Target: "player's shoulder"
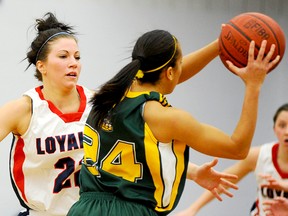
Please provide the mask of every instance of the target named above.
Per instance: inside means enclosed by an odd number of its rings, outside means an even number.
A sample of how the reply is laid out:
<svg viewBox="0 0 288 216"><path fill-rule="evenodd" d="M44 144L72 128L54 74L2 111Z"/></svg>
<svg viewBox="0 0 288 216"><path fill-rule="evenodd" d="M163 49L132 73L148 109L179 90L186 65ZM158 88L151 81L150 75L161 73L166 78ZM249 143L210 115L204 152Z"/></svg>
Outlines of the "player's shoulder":
<svg viewBox="0 0 288 216"><path fill-rule="evenodd" d="M11 110L11 111L16 110L20 112L24 112L31 109L31 98L27 96L25 96L25 95L17 99L12 100L8 102L4 105L1 107L3 108Z"/></svg>
<svg viewBox="0 0 288 216"><path fill-rule="evenodd" d="M30 120L31 114L31 100L30 98L26 96L22 96L21 98L10 101L1 107L1 121L6 123L5 124L11 129L9 130L15 134L24 134L28 126Z"/></svg>

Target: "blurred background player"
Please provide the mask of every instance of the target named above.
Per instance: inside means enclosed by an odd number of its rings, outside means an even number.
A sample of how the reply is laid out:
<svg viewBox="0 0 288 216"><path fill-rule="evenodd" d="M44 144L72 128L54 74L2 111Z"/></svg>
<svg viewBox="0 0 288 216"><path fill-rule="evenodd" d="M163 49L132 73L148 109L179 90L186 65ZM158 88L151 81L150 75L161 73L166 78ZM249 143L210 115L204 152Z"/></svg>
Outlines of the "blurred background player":
<svg viewBox="0 0 288 216"><path fill-rule="evenodd" d="M276 203L266 201L273 201L274 198L279 197L288 197L288 156L288 104L284 104L279 107L274 115L273 120L274 124L273 129L278 141L265 144L251 148L247 157L224 171L231 174L237 175L239 179L231 180L235 183L239 182L243 178L251 172L255 173L258 188L257 189L257 198L251 209L251 215L258 215L262 216L265 215L263 208L263 202L267 202L267 205ZM177 214L177 216L194 215L202 208L211 201L213 200L212 194L207 191L202 194L189 208ZM219 188L218 192L221 193L222 188Z"/></svg>

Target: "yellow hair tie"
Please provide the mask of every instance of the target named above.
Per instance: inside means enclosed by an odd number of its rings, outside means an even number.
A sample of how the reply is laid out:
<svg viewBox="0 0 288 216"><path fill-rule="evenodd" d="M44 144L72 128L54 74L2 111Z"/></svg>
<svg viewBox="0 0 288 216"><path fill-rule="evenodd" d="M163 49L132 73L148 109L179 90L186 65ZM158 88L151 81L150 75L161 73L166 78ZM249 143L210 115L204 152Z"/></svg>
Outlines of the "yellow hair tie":
<svg viewBox="0 0 288 216"><path fill-rule="evenodd" d="M143 78L144 74L142 70L139 69L135 77L139 79Z"/></svg>

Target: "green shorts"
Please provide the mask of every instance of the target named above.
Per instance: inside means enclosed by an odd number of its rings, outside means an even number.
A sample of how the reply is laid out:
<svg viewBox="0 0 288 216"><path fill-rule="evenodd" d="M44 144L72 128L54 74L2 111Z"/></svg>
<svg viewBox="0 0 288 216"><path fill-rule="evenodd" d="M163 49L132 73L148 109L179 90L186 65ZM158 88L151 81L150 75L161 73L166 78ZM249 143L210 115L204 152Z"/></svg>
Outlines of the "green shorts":
<svg viewBox="0 0 288 216"><path fill-rule="evenodd" d="M72 206L67 215L68 216L135 216L133 215L142 216L158 216L157 212L145 206L138 203L128 201L121 199L110 193L102 192L86 192L81 194L80 199Z"/></svg>

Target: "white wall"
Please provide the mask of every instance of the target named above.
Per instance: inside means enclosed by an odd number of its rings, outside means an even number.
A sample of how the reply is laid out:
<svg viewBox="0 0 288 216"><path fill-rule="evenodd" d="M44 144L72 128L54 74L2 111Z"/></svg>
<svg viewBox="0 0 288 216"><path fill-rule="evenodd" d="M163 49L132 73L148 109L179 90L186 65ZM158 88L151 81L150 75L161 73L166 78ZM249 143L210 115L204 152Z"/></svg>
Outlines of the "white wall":
<svg viewBox="0 0 288 216"><path fill-rule="evenodd" d="M80 82L90 88L95 88L107 80L129 61L130 54L135 40L144 32L157 28L168 30L176 36L181 42L184 54L188 53L201 47L215 39L220 34L220 25L239 13L251 11L263 12L271 16L281 24L287 36L288 3L284 1L256 0L252 1L244 0L152 0L107 0L103 1L97 0L1 0L0 5L0 66L1 70L0 89L1 93L0 104L3 104L10 100L20 97L22 93L38 84L33 76L34 72L33 67L24 72L27 65L26 61L21 62L35 34L32 25L35 19L41 17L48 11L55 12L58 19L73 24L80 34L79 37L83 67ZM199 74L189 81L181 85L175 90L174 94L169 96L169 101L172 105L189 111L199 120L216 126L228 133L231 134L237 122L241 110L244 86L240 79L225 69L218 57L217 58ZM260 99L259 118L253 145L258 145L275 139L272 129L272 117L276 109L287 101L287 95L288 89L287 54L281 63L266 79ZM205 207L198 215L202 216L231 215L231 209L234 216L247 215L255 195L255 177L251 174L240 183L238 191L232 191L235 197L231 200L225 197L223 202L214 201ZM8 158L11 140L11 134L0 144L0 166L1 170L0 185L0 203L1 215L16 215L20 207L10 185L8 166ZM201 194L203 190L192 182L188 182L181 200L175 212L179 211L185 208ZM191 161L200 164L211 160L211 158L191 150ZM216 168L221 170L235 162L230 160L221 159Z"/></svg>

